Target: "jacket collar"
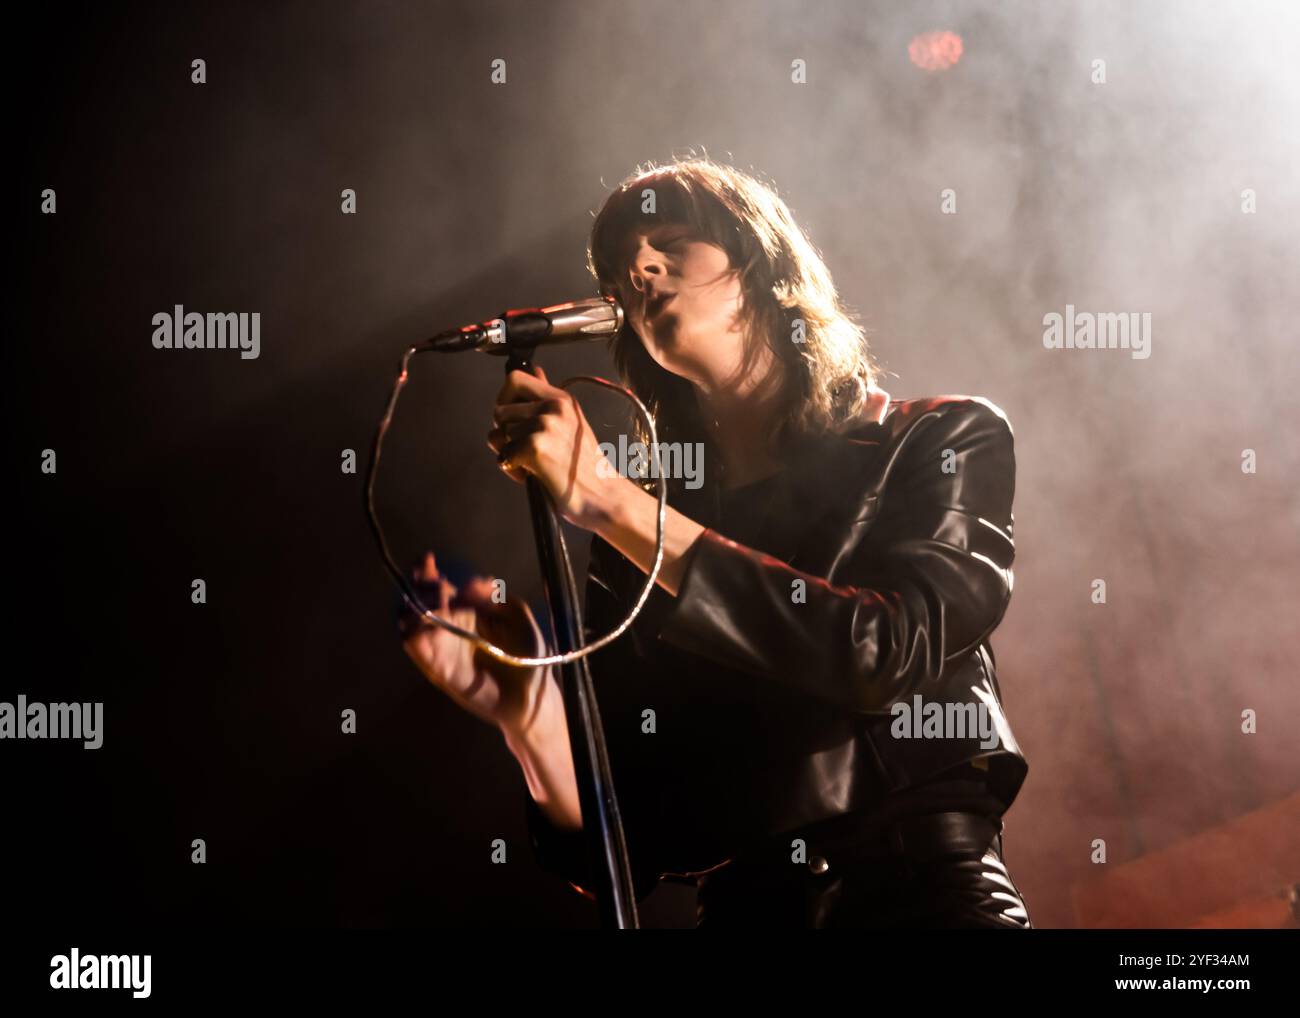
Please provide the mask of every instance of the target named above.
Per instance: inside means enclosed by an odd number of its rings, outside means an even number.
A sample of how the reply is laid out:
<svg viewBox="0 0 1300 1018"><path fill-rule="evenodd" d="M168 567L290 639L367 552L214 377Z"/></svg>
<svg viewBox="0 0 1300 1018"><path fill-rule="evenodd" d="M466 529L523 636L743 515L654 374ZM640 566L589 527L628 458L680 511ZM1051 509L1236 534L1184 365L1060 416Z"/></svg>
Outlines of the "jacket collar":
<svg viewBox="0 0 1300 1018"><path fill-rule="evenodd" d="M795 448L790 473L801 493L821 505L839 499L850 493L855 478L861 477L865 457L873 456L880 441L880 430L889 411L891 400L889 393L875 386L869 392L867 403L858 420L843 429L803 439Z"/></svg>
<svg viewBox="0 0 1300 1018"><path fill-rule="evenodd" d="M864 421L878 425L883 424L891 402L890 393L873 384L869 391L866 406L862 414Z"/></svg>

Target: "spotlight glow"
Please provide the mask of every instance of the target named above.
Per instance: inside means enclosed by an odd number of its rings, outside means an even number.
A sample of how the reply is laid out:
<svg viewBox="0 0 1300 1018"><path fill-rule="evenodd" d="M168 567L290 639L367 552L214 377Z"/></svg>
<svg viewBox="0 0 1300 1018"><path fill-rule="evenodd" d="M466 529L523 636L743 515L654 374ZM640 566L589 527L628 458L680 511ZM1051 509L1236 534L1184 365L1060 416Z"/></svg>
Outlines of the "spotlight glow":
<svg viewBox="0 0 1300 1018"><path fill-rule="evenodd" d="M932 31L916 35L908 45L909 57L914 65L928 72L939 72L954 66L961 58L963 51L963 44L960 36L950 31Z"/></svg>

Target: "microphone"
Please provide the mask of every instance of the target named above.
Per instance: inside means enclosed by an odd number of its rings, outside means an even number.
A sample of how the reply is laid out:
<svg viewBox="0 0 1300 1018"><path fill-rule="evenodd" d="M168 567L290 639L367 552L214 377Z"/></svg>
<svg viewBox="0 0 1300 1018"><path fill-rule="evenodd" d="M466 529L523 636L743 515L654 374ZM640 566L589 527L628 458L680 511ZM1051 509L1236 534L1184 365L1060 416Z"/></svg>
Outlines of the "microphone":
<svg viewBox="0 0 1300 1018"><path fill-rule="evenodd" d="M604 338L617 334L624 324L624 310L613 297L598 297L537 308L508 310L492 320L445 331L425 341L417 349L441 352L459 352L470 350L505 356L517 348L533 349L539 346Z"/></svg>

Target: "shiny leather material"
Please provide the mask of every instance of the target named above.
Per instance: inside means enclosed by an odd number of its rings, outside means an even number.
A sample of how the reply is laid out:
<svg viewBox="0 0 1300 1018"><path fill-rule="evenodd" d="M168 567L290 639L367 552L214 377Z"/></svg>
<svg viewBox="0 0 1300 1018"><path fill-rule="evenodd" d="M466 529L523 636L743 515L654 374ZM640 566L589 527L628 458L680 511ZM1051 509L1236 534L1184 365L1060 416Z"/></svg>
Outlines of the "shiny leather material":
<svg viewBox="0 0 1300 1018"><path fill-rule="evenodd" d="M591 656L593 676L639 896L649 893L662 874L699 875L771 837L835 816L869 811L885 798L972 760L986 765L989 789L1009 808L1028 770L1003 708L989 637L1004 615L1012 590L1014 462L1012 431L1002 411L983 398L952 396L887 402L878 418L803 442L747 519L748 545L727 538L716 482L691 491L679 482L670 499L680 511L708 528L693 548L677 598L657 587L625 637ZM599 538L593 538L584 617L589 639L612 628L633 601L645 575ZM964 738L895 738L890 707L918 695L924 703L983 705L998 733L998 745L986 749L975 732ZM587 880L580 832L556 831L526 795L530 834L540 862L580 886Z"/></svg>
<svg viewBox="0 0 1300 1018"><path fill-rule="evenodd" d="M822 852L803 866L792 862L790 844L774 843L700 877L696 928L791 929L908 929L971 928L1032 929L1028 910L1002 859L1001 822L978 814L950 811L905 818L834 843L812 836L806 847Z"/></svg>

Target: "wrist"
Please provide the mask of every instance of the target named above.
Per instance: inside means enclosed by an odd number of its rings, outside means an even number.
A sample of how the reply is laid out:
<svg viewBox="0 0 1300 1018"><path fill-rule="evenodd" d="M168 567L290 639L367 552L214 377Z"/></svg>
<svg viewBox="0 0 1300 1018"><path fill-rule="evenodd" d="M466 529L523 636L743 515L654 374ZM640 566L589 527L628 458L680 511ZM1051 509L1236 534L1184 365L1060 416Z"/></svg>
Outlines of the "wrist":
<svg viewBox="0 0 1300 1018"><path fill-rule="evenodd" d="M567 737L567 724L565 720L562 692L558 682L553 677L553 670L549 667L546 679L541 684L539 699L534 709L527 712L527 716L498 721L497 726L509 750L527 771L530 763L546 756L557 736Z"/></svg>
<svg viewBox="0 0 1300 1018"><path fill-rule="evenodd" d="M620 476L611 481L607 494L601 501L590 529L596 534L608 541L614 533L627 530L634 517L638 502L652 497L629 478Z"/></svg>
<svg viewBox="0 0 1300 1018"><path fill-rule="evenodd" d="M581 828L581 814L561 690L548 676L547 691L528 725L502 723L498 726L509 749L519 765L530 796L552 825L562 828Z"/></svg>

